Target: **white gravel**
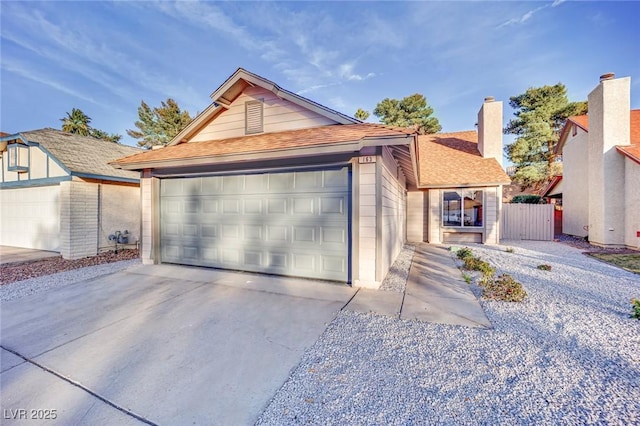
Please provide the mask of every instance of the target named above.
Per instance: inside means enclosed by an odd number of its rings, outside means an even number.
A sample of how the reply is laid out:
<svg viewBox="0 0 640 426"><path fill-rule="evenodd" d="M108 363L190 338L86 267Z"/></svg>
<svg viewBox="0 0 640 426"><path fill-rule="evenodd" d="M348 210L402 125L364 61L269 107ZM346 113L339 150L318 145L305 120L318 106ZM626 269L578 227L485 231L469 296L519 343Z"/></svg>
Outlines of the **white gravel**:
<svg viewBox="0 0 640 426"><path fill-rule="evenodd" d="M129 267L140 263L140 259L122 261L91 266L82 268L24 280L11 283L0 286L0 301L5 302L9 301L50 289L60 287L100 276L109 274L123 270Z"/></svg>
<svg viewBox="0 0 640 426"><path fill-rule="evenodd" d="M386 291L392 291L402 293L404 293L409 272L415 249L415 246L411 245L405 245L392 265L379 290Z"/></svg>
<svg viewBox="0 0 640 426"><path fill-rule="evenodd" d="M341 311L313 347L307 350L301 362L258 420L258 424L362 424L507 424L511 425L548 424L640 424L640 321L631 318L631 297L640 297L640 276L600 262L566 245L548 242L513 242L503 246L471 246L474 253L498 268L497 273L509 273L524 285L529 297L521 304L488 301L481 302L494 327L490 330L399 320L377 315ZM537 266L543 263L553 266L550 272L538 270ZM505 247L514 247L515 253L506 253Z"/></svg>

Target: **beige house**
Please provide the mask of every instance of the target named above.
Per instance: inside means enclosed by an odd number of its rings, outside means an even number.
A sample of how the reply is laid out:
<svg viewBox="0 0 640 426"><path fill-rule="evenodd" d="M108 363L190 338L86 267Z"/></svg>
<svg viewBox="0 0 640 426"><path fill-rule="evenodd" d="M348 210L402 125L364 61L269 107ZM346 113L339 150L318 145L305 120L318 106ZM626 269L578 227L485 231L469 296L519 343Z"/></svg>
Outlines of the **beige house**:
<svg viewBox="0 0 640 426"><path fill-rule="evenodd" d="M630 110L630 77L615 79L612 73L601 76L600 84L588 95L589 113L583 116L570 117L562 131L557 148L563 159L562 193L563 215L563 232L569 234L588 238L591 243L602 246L640 248L640 170L640 110Z"/></svg>
<svg viewBox="0 0 640 426"><path fill-rule="evenodd" d="M331 280L350 283L356 286L378 288L406 240L439 242L453 239L450 234L496 243L500 185L508 180L495 158L501 157L501 124L496 126L498 103L486 117L490 130L480 136L466 135L467 140L452 143L447 135L421 138L412 130L362 122L283 89L271 81L239 68L211 96L213 102L165 148L133 155L113 162L114 167L142 172L142 258L144 263L174 263ZM434 181L428 176L441 160L449 161L451 170L469 167L476 171L462 171L458 180ZM439 158L430 157L431 144L440 149Z"/></svg>
<svg viewBox="0 0 640 426"><path fill-rule="evenodd" d="M51 129L42 129L1 136L0 141L0 153L2 164L0 180L0 245L55 251L60 252L64 258L74 259L94 255L101 250L114 247L114 242L108 239L116 231L129 231L128 242L135 243L140 237L140 202L139 173L115 169L107 163L122 156L141 152L140 149Z"/></svg>

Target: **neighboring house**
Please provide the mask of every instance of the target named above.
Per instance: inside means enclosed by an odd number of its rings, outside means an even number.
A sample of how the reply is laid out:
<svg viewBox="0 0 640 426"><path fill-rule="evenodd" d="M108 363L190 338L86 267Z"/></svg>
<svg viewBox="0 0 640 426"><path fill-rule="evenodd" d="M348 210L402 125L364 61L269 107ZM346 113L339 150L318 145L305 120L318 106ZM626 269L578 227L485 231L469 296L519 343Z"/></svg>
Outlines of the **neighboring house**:
<svg viewBox="0 0 640 426"><path fill-rule="evenodd" d="M73 259L94 255L100 250L114 247L114 243L107 238L116 231L129 230L129 243L135 243L140 236L140 195L139 172L114 169L108 162L126 155L130 155L142 151L136 148L47 128L8 135L0 137L0 153L2 164L0 187L0 245L57 251L67 258Z"/></svg>
<svg viewBox="0 0 640 426"><path fill-rule="evenodd" d="M550 181L540 192L540 195L546 202L551 204L562 205L563 185L563 175L555 175Z"/></svg>
<svg viewBox="0 0 640 426"><path fill-rule="evenodd" d="M563 163L562 192L563 216L563 231L569 234L588 238L591 243L602 246L640 248L640 110L630 110L630 77L615 79L613 74L601 75L600 83L588 96L589 115L570 117L563 128L556 151L562 155Z"/></svg>
<svg viewBox="0 0 640 426"><path fill-rule="evenodd" d="M509 182L505 174L497 178L499 166L495 160L482 159L475 142L467 141L460 146L442 141L445 158L432 158L427 151L430 143L440 144L432 137L420 137L412 130L364 123L283 89L271 81L242 69L238 70L210 96L214 102L164 148L133 155L113 162L114 166L127 170L142 171L142 260L146 263L175 263L349 282L356 286L378 288L407 239L408 229L430 229L430 234L411 232L411 239L440 241L453 231L470 231L483 235L483 241L496 242L499 201L494 195L502 182ZM432 182L429 173L442 162L448 163L451 170L460 173L458 181L451 174L446 182ZM496 146L490 156L501 155L501 119L493 142ZM439 225L443 214L447 215L447 225ZM446 210L438 210L445 202L449 204ZM417 203L408 202L407 198L420 199ZM483 169L464 171L466 167ZM484 167L492 169L484 176ZM457 193L459 209L455 208Z"/></svg>

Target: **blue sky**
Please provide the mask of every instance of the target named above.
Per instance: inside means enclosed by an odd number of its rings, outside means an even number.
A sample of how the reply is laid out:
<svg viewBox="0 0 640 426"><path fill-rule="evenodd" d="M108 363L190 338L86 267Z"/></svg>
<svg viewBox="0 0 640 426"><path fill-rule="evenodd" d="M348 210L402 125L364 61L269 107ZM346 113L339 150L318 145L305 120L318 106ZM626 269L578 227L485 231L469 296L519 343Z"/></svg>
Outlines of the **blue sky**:
<svg viewBox="0 0 640 426"><path fill-rule="evenodd" d="M507 99L532 87L561 82L567 86L570 99L583 101L605 71L632 77L632 109L640 107L640 2L578 2L557 0L534 2L161 2L144 1L100 2L27 2L1 1L1 76L0 130L9 133L46 127L60 128L60 119L75 106L91 117L93 127L125 135L123 143L136 144L124 131L134 127L141 99L154 107L170 96L193 115L210 105L209 95L239 66L270 79L282 87L350 115L359 107L371 111L383 97L400 98L415 93L424 93L446 132L473 129L477 112L486 95L505 101L505 124L513 113Z"/></svg>

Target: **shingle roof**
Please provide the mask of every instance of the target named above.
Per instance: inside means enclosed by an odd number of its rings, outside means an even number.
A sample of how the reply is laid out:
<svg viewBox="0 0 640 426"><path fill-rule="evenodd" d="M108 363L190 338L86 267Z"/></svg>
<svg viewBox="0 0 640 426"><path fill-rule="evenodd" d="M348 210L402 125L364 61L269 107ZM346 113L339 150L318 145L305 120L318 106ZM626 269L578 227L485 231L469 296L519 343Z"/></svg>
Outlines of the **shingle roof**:
<svg viewBox="0 0 640 426"><path fill-rule="evenodd" d="M183 143L132 155L112 162L119 165L127 165L170 160L183 160L235 154L256 153L278 150L353 142L373 138L404 137L408 138L414 135L413 130L368 123L357 124L333 125L303 129L238 137L212 141Z"/></svg>
<svg viewBox="0 0 640 426"><path fill-rule="evenodd" d="M567 120L574 123L583 129L587 131L588 131L588 116L586 115L582 115L578 116L572 116L567 118Z"/></svg>
<svg viewBox="0 0 640 426"><path fill-rule="evenodd" d="M142 151L141 149L129 146L101 140L91 137L81 136L50 128L20 132L23 137L30 142L38 143L48 151L74 174L83 174L116 178L139 179L139 173L131 171L117 169L108 164L110 161Z"/></svg>
<svg viewBox="0 0 640 426"><path fill-rule="evenodd" d="M510 184L510 180L498 162L492 158L483 158L477 148L478 136L476 131L465 131L462 132L422 135L418 137L419 174L419 185L428 187L481 185L486 184Z"/></svg>

